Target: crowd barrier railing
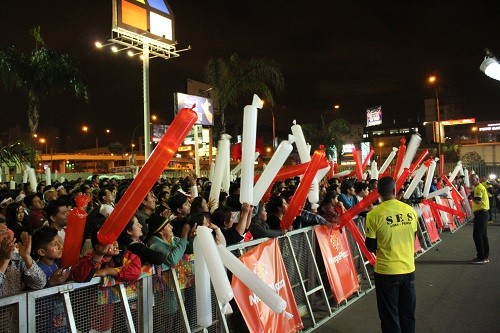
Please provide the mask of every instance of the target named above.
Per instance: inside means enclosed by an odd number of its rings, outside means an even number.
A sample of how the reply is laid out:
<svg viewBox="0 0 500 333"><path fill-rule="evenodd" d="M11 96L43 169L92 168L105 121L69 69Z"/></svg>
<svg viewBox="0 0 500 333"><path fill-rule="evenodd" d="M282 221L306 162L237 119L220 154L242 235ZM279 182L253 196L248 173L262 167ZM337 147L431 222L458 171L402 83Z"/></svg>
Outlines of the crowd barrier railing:
<svg viewBox="0 0 500 333"><path fill-rule="evenodd" d="M197 332L204 329L196 325L196 300L192 262L186 262L174 268L164 271L156 270L138 281L129 283L111 284L104 278L95 278L86 283L70 283L62 285L0 298L0 327L7 328L9 332L176 332ZM356 266L359 282L359 290L347 299L337 304L327 277L322 255L312 226L292 231L278 238L279 246L286 270L304 327L303 332L313 331L374 288L372 277L373 269L364 258L357 244L351 239L350 246L353 259L357 259ZM229 302L233 313L225 314L227 309L221 306L212 290L212 304L213 324L208 328L208 332L229 332L246 326L235 302ZM423 216L419 219L418 236L422 249L416 256L423 254L442 240L431 237L427 224ZM240 256L268 239L258 239L248 242L240 243L227 248L235 255ZM467 222L467 218L457 224L459 228ZM363 221L358 225L363 232Z"/></svg>

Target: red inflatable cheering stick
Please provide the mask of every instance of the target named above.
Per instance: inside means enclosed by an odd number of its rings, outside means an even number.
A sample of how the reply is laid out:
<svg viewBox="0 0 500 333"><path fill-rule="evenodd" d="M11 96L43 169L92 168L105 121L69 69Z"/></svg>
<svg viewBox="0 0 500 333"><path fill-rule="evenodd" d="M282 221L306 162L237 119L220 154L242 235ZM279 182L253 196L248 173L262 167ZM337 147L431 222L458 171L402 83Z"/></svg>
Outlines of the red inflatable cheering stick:
<svg viewBox="0 0 500 333"><path fill-rule="evenodd" d="M60 267L65 268L76 265L78 261L82 245L87 214L84 208L91 200L91 197L85 194L81 193L75 196L76 207L72 209L68 215L65 238L61 260Z"/></svg>
<svg viewBox="0 0 500 333"><path fill-rule="evenodd" d="M400 140L400 145L398 150L396 164L394 170L393 178L396 179L398 178L399 171L401 167L404 157L406 153L406 144L405 146L406 140L407 139L403 138L401 139Z"/></svg>
<svg viewBox="0 0 500 333"><path fill-rule="evenodd" d="M101 228L98 234L98 239L101 244L111 244L115 241L135 212L165 168L192 127L198 118L197 113L193 111L194 105L191 109L185 108L181 109L152 153L145 164L115 207Z"/></svg>
<svg viewBox="0 0 500 333"><path fill-rule="evenodd" d="M302 179L291 201L289 206L282 219L280 224L282 229L288 229L292 224L294 219L301 211L303 207L310 188L314 178L322 163L325 159L325 154L323 150L316 150L313 155L311 161L310 161Z"/></svg>
<svg viewBox="0 0 500 333"><path fill-rule="evenodd" d="M363 164L361 160L361 155L359 150L354 147L353 146L352 153L355 164L355 172L357 180L358 181L362 181L363 179Z"/></svg>

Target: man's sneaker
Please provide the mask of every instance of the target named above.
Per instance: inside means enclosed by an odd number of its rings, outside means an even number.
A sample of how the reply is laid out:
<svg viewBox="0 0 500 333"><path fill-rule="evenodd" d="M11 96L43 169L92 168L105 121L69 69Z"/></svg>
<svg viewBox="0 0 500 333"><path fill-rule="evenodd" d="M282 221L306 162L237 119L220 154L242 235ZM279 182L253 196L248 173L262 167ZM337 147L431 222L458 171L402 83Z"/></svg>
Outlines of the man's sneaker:
<svg viewBox="0 0 500 333"><path fill-rule="evenodd" d="M475 265L479 265L486 264L490 262L488 258L484 259L474 258L470 263Z"/></svg>
<svg viewBox="0 0 500 333"><path fill-rule="evenodd" d="M484 264L489 262L490 261L486 258L487 259L482 259L476 258L471 261L470 260L470 264Z"/></svg>

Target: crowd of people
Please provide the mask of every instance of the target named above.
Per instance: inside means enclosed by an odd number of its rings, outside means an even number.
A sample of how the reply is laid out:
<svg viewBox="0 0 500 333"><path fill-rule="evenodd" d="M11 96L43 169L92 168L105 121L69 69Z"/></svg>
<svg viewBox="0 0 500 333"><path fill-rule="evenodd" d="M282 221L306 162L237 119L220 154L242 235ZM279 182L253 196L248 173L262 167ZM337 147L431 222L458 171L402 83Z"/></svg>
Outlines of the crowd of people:
<svg viewBox="0 0 500 333"><path fill-rule="evenodd" d="M301 179L297 177L275 183L266 201L254 207L248 203L240 203L238 180L231 183L228 193L222 192L217 201L209 199L211 183L207 178L198 178L194 175L183 178L160 178L150 190L114 244L99 244L97 233L129 186L132 181L103 178L95 175L88 180L79 179L47 186L42 180L34 190L29 183L19 184L14 191L3 187L0 191L0 296L12 295L22 291L60 285L69 281L86 282L97 276L109 276L122 281L134 281L139 278L142 264L156 265L158 271L166 271L173 267L179 267L179 282L187 297L194 297L193 240L196 236L197 226L206 226L212 230L215 243L227 246L257 238L282 236L291 230L318 224L338 227L341 214L359 202L378 186L377 179L359 180L349 178L340 181L336 178L319 182L319 204L306 202L289 228L283 228L281 221ZM59 261L63 252L68 214L75 205L75 195L87 195L90 201L85 208L87 214L80 259L74 267L60 267ZM63 328L67 325L64 316L64 308L56 305L50 325ZM416 202L422 198L423 180L408 200ZM109 331L111 323L95 323L94 333ZM361 220L381 202L377 201L360 213ZM436 176L432 183L431 192L443 186ZM463 186L463 177L458 177L454 182L457 187ZM396 199L403 200L404 188L394 195ZM170 301L172 313L176 311L175 301ZM365 226L358 224L363 233Z"/></svg>

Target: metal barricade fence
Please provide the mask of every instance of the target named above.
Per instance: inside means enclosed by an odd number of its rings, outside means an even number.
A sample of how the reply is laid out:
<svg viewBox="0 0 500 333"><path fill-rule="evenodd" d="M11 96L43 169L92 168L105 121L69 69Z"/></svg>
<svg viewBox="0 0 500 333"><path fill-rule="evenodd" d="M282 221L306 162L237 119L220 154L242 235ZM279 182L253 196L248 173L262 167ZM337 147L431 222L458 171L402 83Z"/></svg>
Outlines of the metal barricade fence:
<svg viewBox="0 0 500 333"><path fill-rule="evenodd" d="M198 332L204 329L196 325L196 300L193 279L186 283L186 268L181 266L177 269L158 271L135 282L107 286L102 278L95 278L86 283L70 283L62 285L0 298L0 330L10 332L179 332ZM284 262L298 308L304 324L304 332L311 331L330 319L373 288L370 278L365 272L358 271L366 281L360 281L360 290L348 300L340 304L335 304L324 266L323 259L317 245L313 226L292 231L278 239ZM233 313L229 315L223 315L221 307L212 290L212 304L213 324L208 328L208 332L246 332L246 326L235 302L230 303ZM268 239L260 239L238 244L227 248L237 257ZM359 255L359 248L351 248L353 255Z"/></svg>

